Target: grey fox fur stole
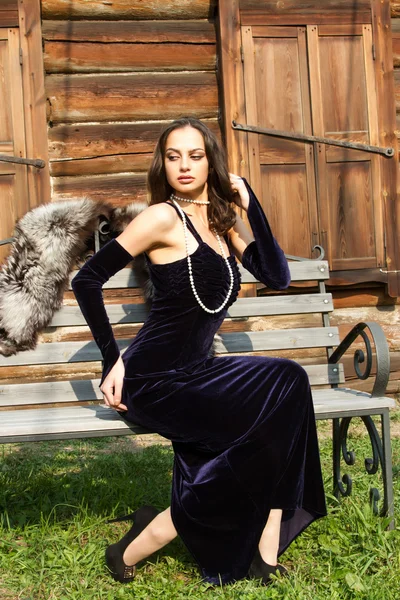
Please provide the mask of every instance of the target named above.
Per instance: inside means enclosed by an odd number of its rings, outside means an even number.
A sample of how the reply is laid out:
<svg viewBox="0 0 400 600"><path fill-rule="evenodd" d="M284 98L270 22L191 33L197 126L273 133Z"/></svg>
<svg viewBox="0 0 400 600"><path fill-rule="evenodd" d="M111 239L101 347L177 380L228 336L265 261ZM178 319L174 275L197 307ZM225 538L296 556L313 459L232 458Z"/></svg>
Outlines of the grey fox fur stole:
<svg viewBox="0 0 400 600"><path fill-rule="evenodd" d="M76 265L82 264L88 251L87 242L92 238L102 216L109 220L110 238L117 236L137 214L148 206L144 202L132 203L122 208L115 208L108 204L95 202L88 199L82 199L44 204L28 212L16 223L10 253L0 270L0 355L9 356L21 351L34 349L37 344L39 332L49 325L55 312L61 308L64 294L68 287L70 273ZM144 255L142 254L134 258L131 265L142 288L147 307L150 308L153 295L153 289ZM210 353L215 354L214 345Z"/></svg>

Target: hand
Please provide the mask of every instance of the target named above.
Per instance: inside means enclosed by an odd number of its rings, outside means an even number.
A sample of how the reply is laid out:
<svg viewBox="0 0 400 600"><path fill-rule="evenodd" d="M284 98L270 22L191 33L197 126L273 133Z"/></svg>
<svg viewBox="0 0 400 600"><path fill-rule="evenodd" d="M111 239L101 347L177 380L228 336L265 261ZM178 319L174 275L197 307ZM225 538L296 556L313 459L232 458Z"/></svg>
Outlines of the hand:
<svg viewBox="0 0 400 600"><path fill-rule="evenodd" d="M125 367L121 355L107 376L99 389L103 392L105 404L119 411L123 411L128 410L126 406L121 403L121 397L123 384L123 380L125 373Z"/></svg>
<svg viewBox="0 0 400 600"><path fill-rule="evenodd" d="M235 194L235 202L239 208L242 208L247 211L249 203L249 194L245 184L242 178L234 174L229 173L230 180L232 188Z"/></svg>

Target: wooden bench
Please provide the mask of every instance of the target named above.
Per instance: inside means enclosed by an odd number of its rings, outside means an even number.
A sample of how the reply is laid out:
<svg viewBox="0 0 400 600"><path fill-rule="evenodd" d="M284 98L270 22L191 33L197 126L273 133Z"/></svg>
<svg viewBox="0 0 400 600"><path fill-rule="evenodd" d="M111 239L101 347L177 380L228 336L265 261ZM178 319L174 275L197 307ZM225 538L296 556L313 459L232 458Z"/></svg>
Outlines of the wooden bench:
<svg viewBox="0 0 400 600"><path fill-rule="evenodd" d="M365 462L367 470L372 474L382 467L384 491L381 514L393 515L393 495L389 409L395 406L394 400L384 395L389 375L389 352L387 342L380 326L375 323L358 323L340 344L338 328L329 326L329 314L333 309L332 295L325 291L325 282L329 277L328 262L321 260L304 260L289 263L293 282L302 282L303 293L278 293L269 295L239 298L230 309L221 329L221 353L273 354L283 350L295 357L300 349L319 349L325 357L321 364L303 364L309 376L313 391L313 400L317 419L333 419L333 464L334 492L337 497L351 494L351 480L347 475L341 476L341 453L347 464L353 464L355 455L347 450L346 442L350 419L360 416L367 428L372 443L372 457ZM117 412L101 404L102 395L98 387L99 379L84 379L77 371L78 364L102 360L94 341L42 341L34 351L24 352L12 357L0 357L0 378L5 384L0 385L0 442L5 443L122 435L134 433L151 433L143 428L124 421ZM376 363L376 372L372 392L358 391L345 386L344 368L340 358L357 337L365 346L366 358L361 378L368 377L374 359ZM144 303L106 305L111 324L141 324L147 316ZM65 305L54 317L50 327L43 333L55 335L86 324L78 306ZM132 269L122 269L103 288L138 288ZM16 371L19 365L31 379L42 378L29 383L10 383L10 371ZM58 380L53 369L62 364L64 368L75 372L69 380ZM285 328L268 329L268 319L261 318L279 314ZM359 371L364 355L358 344L355 354L355 369ZM240 266L243 283L254 283L255 279ZM380 415L382 435L378 433L372 415ZM371 498L376 510L379 493L372 487ZM130 339L117 339L122 351L130 343ZM312 316L315 326L304 327L304 320ZM298 314L301 327L293 327L294 316ZM305 288L306 282L314 282L313 287ZM102 365L96 362L99 374Z"/></svg>

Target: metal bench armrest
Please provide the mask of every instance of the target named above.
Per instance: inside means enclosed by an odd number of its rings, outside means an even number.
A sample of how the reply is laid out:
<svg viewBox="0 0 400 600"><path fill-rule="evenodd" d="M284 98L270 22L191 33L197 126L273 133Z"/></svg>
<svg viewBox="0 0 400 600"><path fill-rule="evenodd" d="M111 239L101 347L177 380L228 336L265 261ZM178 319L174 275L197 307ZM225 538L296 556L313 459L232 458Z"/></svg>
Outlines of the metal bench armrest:
<svg viewBox="0 0 400 600"><path fill-rule="evenodd" d="M363 350L357 349L354 354L353 362L355 371L359 379L366 380L370 375L372 364L372 351L370 339L364 330L368 328L375 346L376 356L376 373L375 380L371 396L374 397L384 396L385 394L390 372L390 357L388 344L384 333L380 325L375 322L361 322L356 325L346 336L333 353L328 360L329 364L334 364L338 362L343 355L350 347L354 340L360 335L364 341L367 357L365 368L363 373L358 366L365 361L365 355Z"/></svg>

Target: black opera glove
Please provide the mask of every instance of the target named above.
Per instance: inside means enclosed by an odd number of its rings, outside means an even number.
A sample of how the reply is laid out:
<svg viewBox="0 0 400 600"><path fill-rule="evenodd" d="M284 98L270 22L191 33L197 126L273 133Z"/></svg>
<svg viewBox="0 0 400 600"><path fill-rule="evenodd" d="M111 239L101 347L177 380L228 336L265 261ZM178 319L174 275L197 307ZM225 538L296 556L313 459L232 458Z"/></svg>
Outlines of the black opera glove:
<svg viewBox="0 0 400 600"><path fill-rule="evenodd" d="M101 352L103 359L103 368L100 386L121 355L104 305L102 286L116 273L127 265L133 258L128 251L123 248L120 243L113 239L108 242L83 265L72 281L71 285L83 315Z"/></svg>
<svg viewBox="0 0 400 600"><path fill-rule="evenodd" d="M242 256L242 265L246 269L258 280L270 288L278 290L285 289L289 286L291 280L288 262L283 251L274 237L271 230L265 214L256 196L245 178L243 178L250 197L247 215L255 240L250 243L245 249Z"/></svg>

